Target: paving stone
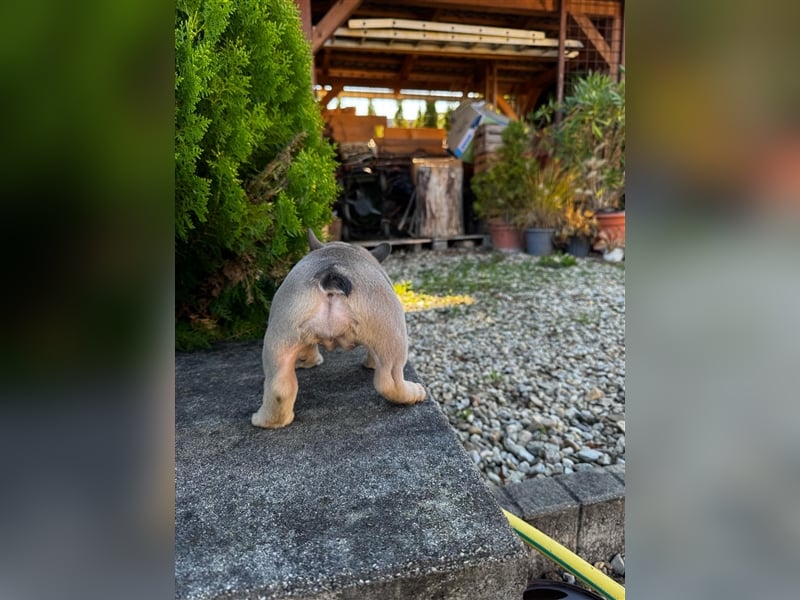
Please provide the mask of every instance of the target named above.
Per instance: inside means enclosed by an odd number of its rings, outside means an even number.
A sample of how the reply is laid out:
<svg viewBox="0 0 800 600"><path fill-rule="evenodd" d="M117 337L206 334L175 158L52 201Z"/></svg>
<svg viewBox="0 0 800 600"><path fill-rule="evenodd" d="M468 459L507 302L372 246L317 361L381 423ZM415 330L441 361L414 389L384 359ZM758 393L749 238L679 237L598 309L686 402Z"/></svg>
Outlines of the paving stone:
<svg viewBox="0 0 800 600"><path fill-rule="evenodd" d="M505 486L505 492L520 508L518 516L539 530L571 550L575 550L577 542L580 504L569 494L565 488L552 478L537 478ZM530 549L531 568L536 577L555 568L555 564L536 550Z"/></svg>
<svg viewBox="0 0 800 600"><path fill-rule="evenodd" d="M606 561L624 548L624 535L625 489L615 475L605 469L597 469L589 471L582 471L569 475L558 476L554 478L580 502L581 506L577 541L575 552L589 562Z"/></svg>

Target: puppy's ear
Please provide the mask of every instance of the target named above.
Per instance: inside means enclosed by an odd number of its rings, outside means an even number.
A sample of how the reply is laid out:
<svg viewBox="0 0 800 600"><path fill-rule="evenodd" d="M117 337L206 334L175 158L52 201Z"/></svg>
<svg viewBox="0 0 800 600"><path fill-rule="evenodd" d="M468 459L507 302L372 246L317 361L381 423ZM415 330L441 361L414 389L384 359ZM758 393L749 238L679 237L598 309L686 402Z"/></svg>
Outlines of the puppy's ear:
<svg viewBox="0 0 800 600"><path fill-rule="evenodd" d="M382 243L370 251L373 256L379 261L377 262L383 262L387 258L391 251L391 246L387 243Z"/></svg>
<svg viewBox="0 0 800 600"><path fill-rule="evenodd" d="M311 228L308 228L308 239L310 247L312 251L321 248L324 244L318 240Z"/></svg>

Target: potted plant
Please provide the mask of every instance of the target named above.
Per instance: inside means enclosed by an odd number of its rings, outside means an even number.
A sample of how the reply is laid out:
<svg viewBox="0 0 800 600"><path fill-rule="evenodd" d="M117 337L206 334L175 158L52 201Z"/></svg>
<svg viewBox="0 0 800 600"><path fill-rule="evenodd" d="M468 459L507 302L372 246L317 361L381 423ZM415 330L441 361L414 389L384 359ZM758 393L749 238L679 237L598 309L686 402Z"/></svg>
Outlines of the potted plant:
<svg viewBox="0 0 800 600"><path fill-rule="evenodd" d="M535 116L545 125L541 141L551 155L561 159L568 167L576 169L576 194L584 206L595 213L601 230L606 230L606 236L616 244L624 247L625 138L625 79L617 83L608 74L590 73L575 81L571 91L560 107L552 102L540 109ZM553 123L555 115L560 108L563 116L560 123Z"/></svg>
<svg viewBox="0 0 800 600"><path fill-rule="evenodd" d="M527 253L535 255L546 255L554 252L553 237L556 227L560 224L565 207L571 202L574 196L575 177L573 172L563 166L559 159L551 159L542 167L536 159L529 162L525 176L526 200L512 221L519 227L524 230Z"/></svg>
<svg viewBox="0 0 800 600"><path fill-rule="evenodd" d="M556 246L565 248L568 253L574 256L583 257L587 256L591 246L599 231L599 224L593 211L582 206L574 200L567 204L560 223L555 232L554 239Z"/></svg>
<svg viewBox="0 0 800 600"><path fill-rule="evenodd" d="M474 208L479 217L487 220L494 248L505 251L518 251L522 248L520 231L514 223L515 218L526 201L526 190L525 176L530 167L530 137L527 126L522 121L512 121L502 132L502 144L487 170L475 174L471 181L471 187L476 197Z"/></svg>

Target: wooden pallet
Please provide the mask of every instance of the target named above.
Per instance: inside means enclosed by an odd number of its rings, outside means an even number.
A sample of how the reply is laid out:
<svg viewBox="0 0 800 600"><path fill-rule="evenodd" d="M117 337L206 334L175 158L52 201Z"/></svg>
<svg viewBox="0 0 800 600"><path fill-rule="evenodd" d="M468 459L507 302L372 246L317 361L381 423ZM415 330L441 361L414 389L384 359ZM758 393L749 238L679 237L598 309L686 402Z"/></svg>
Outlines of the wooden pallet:
<svg viewBox="0 0 800 600"><path fill-rule="evenodd" d="M364 247L368 249L376 247L383 243L389 243L394 248L416 252L424 248L427 249L442 250L451 247L472 247L486 245L486 236L482 234L468 234L435 239L430 237L420 238L402 238L352 241L351 244Z"/></svg>
<svg viewBox="0 0 800 600"><path fill-rule="evenodd" d="M502 132L505 127L499 124L486 123L479 126L476 132L473 143L474 153L476 155L484 153L494 153L502 144Z"/></svg>
<svg viewBox="0 0 800 600"><path fill-rule="evenodd" d="M476 153L473 160L473 172L477 173L485 171L498 159L498 154L491 152L493 153Z"/></svg>

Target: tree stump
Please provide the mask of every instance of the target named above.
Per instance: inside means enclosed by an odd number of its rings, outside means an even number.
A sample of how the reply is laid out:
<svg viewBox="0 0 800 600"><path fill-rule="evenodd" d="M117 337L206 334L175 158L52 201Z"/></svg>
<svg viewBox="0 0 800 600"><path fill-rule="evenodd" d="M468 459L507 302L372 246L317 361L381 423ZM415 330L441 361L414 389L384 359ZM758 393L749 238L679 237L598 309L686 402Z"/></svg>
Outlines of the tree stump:
<svg viewBox="0 0 800 600"><path fill-rule="evenodd" d="M447 238L464 234L462 199L463 171L461 161L452 158L413 159L412 174L416 187L416 202L414 222L418 225L417 235L434 238Z"/></svg>

